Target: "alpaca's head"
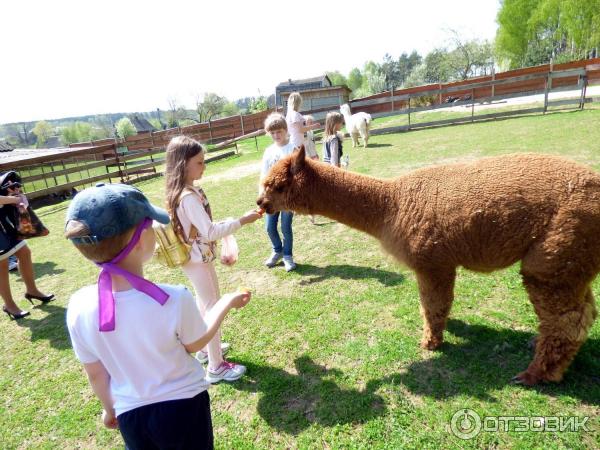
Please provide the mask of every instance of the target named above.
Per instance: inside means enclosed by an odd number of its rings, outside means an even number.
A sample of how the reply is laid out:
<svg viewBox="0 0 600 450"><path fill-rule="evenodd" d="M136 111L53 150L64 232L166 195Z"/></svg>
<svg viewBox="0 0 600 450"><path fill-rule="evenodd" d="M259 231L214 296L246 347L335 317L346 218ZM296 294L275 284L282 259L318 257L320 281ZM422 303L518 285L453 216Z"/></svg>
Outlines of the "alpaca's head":
<svg viewBox="0 0 600 450"><path fill-rule="evenodd" d="M350 108L348 104L344 104L340 106L340 111L342 115L346 116L350 116L351 114Z"/></svg>
<svg viewBox="0 0 600 450"><path fill-rule="evenodd" d="M313 162L306 160L304 146L302 145L299 149L279 161L272 167L263 181L261 187L261 192L256 202L258 206L265 210L269 214L282 210L293 211L300 213L309 213L305 199L307 192L306 188L309 184L310 170L308 166Z"/></svg>

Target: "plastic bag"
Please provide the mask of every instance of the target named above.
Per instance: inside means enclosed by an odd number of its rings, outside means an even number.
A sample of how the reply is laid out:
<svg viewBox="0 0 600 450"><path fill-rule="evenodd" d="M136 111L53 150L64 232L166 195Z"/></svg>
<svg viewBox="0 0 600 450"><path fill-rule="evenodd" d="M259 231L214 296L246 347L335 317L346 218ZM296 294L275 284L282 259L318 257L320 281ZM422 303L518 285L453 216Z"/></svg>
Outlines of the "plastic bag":
<svg viewBox="0 0 600 450"><path fill-rule="evenodd" d="M229 266L231 266L237 262L239 254L239 250L236 239L233 235L228 235L222 238L221 255L220 259L222 264Z"/></svg>

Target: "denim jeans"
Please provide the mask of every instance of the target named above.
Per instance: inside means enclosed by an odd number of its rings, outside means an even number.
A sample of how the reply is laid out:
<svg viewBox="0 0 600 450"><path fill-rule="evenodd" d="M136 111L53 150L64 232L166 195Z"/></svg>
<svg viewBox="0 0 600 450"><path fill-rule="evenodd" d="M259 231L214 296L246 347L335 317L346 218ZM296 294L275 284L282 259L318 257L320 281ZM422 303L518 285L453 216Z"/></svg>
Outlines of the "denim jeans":
<svg viewBox="0 0 600 450"><path fill-rule="evenodd" d="M293 212L287 211L283 211L272 214L266 214L266 229L272 244L273 251L277 253L283 253L284 256L292 256L293 240L292 224ZM281 231L283 235L283 245L277 228L280 215L281 217Z"/></svg>

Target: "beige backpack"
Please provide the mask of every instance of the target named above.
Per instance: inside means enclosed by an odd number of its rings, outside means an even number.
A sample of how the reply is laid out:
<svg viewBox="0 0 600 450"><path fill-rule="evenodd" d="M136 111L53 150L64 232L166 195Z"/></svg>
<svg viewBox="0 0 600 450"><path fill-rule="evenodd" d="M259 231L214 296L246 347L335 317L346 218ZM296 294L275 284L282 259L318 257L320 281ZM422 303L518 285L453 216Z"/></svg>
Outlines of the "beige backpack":
<svg viewBox="0 0 600 450"><path fill-rule="evenodd" d="M168 224L162 224L155 221L152 226L155 232L156 240L156 244L154 253L154 257L160 264L169 268L175 268L186 264L190 259L192 244L198 235L196 227L191 225L189 240L187 241L175 231L171 222Z"/></svg>

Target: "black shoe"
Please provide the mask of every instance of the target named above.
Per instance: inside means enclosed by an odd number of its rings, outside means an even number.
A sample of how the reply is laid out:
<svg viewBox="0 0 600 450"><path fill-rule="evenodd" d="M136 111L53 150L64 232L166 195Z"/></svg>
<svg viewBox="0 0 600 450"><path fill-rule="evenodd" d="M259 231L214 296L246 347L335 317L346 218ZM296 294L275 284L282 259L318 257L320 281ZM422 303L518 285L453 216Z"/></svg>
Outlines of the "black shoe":
<svg viewBox="0 0 600 450"><path fill-rule="evenodd" d="M38 300L45 304L49 302L55 298L54 294L51 294L47 296L36 296L31 294L25 293L25 298L34 306L33 299Z"/></svg>
<svg viewBox="0 0 600 450"><path fill-rule="evenodd" d="M2 310L9 316L11 320L18 320L30 315L30 312L28 311L23 312L15 314L7 310L5 306L3 306Z"/></svg>

